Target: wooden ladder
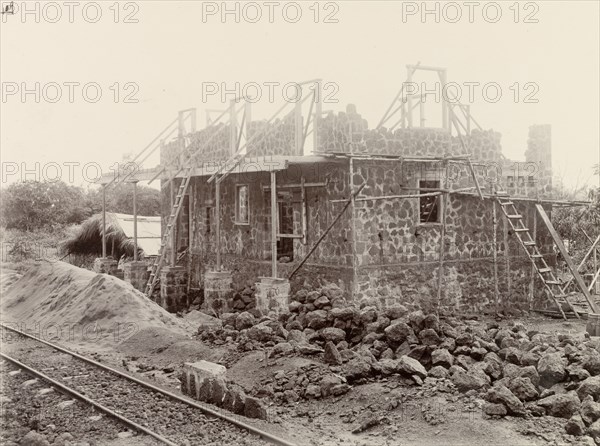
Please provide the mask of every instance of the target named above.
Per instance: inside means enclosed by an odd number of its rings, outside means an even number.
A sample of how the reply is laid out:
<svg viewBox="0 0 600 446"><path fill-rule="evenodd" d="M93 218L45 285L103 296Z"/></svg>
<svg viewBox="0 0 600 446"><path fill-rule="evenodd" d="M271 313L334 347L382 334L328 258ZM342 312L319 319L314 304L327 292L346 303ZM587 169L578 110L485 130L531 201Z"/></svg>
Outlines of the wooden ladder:
<svg viewBox="0 0 600 446"><path fill-rule="evenodd" d="M561 304L566 302L578 319L579 315L562 290L563 283L556 277L553 270L546 262L530 232L529 228L526 227L522 215L520 215L514 203L506 192L500 191L496 191L497 200L509 224L532 263L544 285L547 292L556 304L563 318L567 319Z"/></svg>
<svg viewBox="0 0 600 446"><path fill-rule="evenodd" d="M150 275L146 287L145 294L150 298L159 279L159 275L165 261L165 249L168 244L178 217L182 207L183 199L186 194L192 176L193 168L187 168L187 172L181 183L173 204L164 235L163 235L157 257L152 266Z"/></svg>

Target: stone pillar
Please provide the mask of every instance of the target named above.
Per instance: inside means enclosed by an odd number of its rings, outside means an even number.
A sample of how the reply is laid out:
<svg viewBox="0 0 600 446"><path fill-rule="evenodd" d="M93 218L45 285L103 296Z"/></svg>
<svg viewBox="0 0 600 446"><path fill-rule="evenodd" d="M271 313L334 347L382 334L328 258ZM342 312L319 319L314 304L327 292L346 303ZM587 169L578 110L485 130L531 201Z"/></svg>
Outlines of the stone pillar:
<svg viewBox="0 0 600 446"><path fill-rule="evenodd" d="M94 262L93 269L95 273L109 274L114 276L117 275L118 267L118 263L116 260L108 258L96 258Z"/></svg>
<svg viewBox="0 0 600 446"><path fill-rule="evenodd" d="M124 280L129 283L133 285L134 288L142 292L145 292L145 290L148 278L148 270L147 265L145 261L134 261L123 264L124 272Z"/></svg>
<svg viewBox="0 0 600 446"><path fill-rule="evenodd" d="M288 312L290 289L290 284L288 279L265 277L259 277L260 281L256 283L256 304L258 309L266 316L269 312L274 312L277 314Z"/></svg>
<svg viewBox="0 0 600 446"><path fill-rule="evenodd" d="M160 305L168 311L174 313L188 306L187 297L187 270L183 267L177 266L175 267L163 267L160 274L160 288L161 292L160 297Z"/></svg>
<svg viewBox="0 0 600 446"><path fill-rule="evenodd" d="M211 315L215 314L219 316L224 313L229 312L229 304L233 298L232 279L231 271L207 271L204 276L204 300L201 309L206 313Z"/></svg>
<svg viewBox="0 0 600 446"><path fill-rule="evenodd" d="M534 125L529 128L528 148L525 153L526 162L534 164L525 166L525 172L519 174L527 177L526 182L531 175L536 187L532 188L536 192L535 196L548 197L552 197L552 159L551 136L551 125Z"/></svg>

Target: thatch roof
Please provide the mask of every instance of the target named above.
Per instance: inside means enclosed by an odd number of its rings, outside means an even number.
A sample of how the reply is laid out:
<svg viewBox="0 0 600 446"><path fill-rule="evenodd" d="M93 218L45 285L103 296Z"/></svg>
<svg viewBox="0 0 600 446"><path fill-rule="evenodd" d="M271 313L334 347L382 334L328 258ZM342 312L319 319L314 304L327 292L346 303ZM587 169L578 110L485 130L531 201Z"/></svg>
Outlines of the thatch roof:
<svg viewBox="0 0 600 446"><path fill-rule="evenodd" d="M77 232L70 238L64 242L61 247L64 254L88 254L98 256L102 256L102 214L96 214L84 221ZM133 239L127 235L123 228L122 221L123 215L110 213L106 212L106 243L107 255L112 257L117 260L124 254L129 257L133 257L134 249L134 244ZM138 254L143 257L144 253L138 240Z"/></svg>

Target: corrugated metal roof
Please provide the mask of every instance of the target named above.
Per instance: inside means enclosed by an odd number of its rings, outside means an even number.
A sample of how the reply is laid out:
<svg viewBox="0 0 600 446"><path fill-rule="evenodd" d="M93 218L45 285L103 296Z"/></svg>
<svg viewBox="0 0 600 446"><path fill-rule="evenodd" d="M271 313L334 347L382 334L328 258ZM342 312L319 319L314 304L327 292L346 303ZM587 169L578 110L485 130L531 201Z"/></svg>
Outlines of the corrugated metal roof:
<svg viewBox="0 0 600 446"><path fill-rule="evenodd" d="M159 216L154 217L142 216L137 216L137 224L138 246L143 249L147 256L157 255L161 244L161 217ZM118 222L123 231L128 238L133 238L134 228L134 219L133 215L113 213L113 215Z"/></svg>

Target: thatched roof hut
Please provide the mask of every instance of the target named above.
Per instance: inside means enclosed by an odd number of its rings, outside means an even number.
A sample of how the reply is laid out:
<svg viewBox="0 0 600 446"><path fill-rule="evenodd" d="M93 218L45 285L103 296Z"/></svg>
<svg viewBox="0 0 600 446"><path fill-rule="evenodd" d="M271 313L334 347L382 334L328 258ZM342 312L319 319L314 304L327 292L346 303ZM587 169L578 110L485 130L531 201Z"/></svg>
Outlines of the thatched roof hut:
<svg viewBox="0 0 600 446"><path fill-rule="evenodd" d="M106 243L107 255L117 260L123 255L133 257L134 250L133 231L133 216L106 212ZM82 223L78 231L61 245L62 251L66 254L72 254L102 256L102 214L95 214ZM140 257L156 255L161 242L160 233L161 222L159 217L146 217L138 216L138 253Z"/></svg>

